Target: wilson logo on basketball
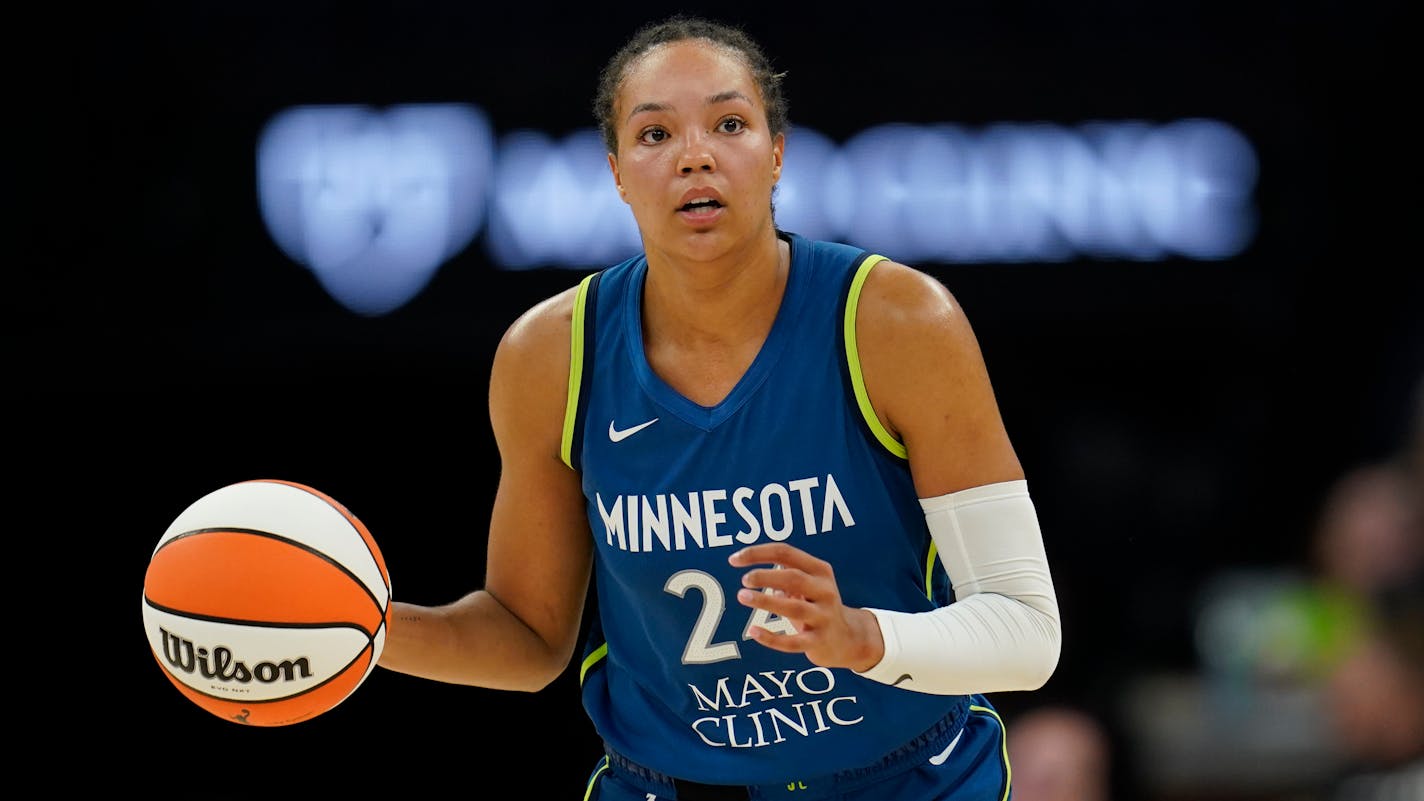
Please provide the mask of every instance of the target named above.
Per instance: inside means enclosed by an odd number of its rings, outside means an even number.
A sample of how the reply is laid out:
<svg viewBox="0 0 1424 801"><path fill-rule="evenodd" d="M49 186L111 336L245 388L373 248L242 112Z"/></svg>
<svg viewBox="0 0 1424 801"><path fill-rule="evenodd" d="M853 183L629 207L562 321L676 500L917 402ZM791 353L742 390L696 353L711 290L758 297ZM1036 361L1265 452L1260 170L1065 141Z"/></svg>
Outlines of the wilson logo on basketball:
<svg viewBox="0 0 1424 801"><path fill-rule="evenodd" d="M312 674L307 656L284 660L279 663L264 661L250 667L245 662L236 660L232 651L227 646L218 646L212 649L195 645L192 641L160 628L164 658L171 667L191 674L198 671L204 678L228 682L248 683L255 680L264 684L310 678Z"/></svg>

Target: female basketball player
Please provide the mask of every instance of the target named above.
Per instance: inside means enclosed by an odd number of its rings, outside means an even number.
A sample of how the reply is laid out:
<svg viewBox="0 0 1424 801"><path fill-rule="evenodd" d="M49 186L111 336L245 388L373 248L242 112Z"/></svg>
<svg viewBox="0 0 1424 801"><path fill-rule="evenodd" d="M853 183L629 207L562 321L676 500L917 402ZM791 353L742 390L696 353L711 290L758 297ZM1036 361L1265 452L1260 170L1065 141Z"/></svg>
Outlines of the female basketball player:
<svg viewBox="0 0 1424 801"><path fill-rule="evenodd" d="M607 63L595 105L615 186L636 217L645 251L529 309L506 331L493 360L489 406L502 464L491 524L485 586L438 608L396 603L381 666L440 681L535 692L560 676L574 653L590 580L596 605L580 671L584 707L606 746L584 796L603 800L804 798L1001 801L1010 793L1001 721L984 693L1038 689L1055 670L1061 646L1058 608L1037 517L970 325L945 286L922 272L849 245L813 241L776 227L772 201L786 146L787 110L780 79L757 44L733 27L678 17L640 31Z"/></svg>

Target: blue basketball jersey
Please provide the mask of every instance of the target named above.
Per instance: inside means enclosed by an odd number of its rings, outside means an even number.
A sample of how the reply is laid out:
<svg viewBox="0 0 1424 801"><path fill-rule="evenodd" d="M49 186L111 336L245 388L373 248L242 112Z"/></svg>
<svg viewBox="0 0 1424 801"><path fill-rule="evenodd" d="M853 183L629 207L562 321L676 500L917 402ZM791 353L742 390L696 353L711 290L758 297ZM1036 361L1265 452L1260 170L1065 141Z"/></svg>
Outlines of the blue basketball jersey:
<svg viewBox="0 0 1424 801"><path fill-rule="evenodd" d="M773 782L869 765L968 703L967 697L924 694L869 681L849 670L818 667L801 654L781 654L743 637L749 626L786 627L789 622L746 608L734 600L745 569L730 567L726 557L747 544L783 540L831 563L845 604L922 612L949 601L949 590L912 483L904 447L878 424L864 391L854 338L855 311L862 282L881 257L854 247L781 233L791 246L790 272L776 320L756 358L729 394L712 408L693 403L653 373L643 347L641 308L647 258L638 256L584 278L577 294L563 457L581 475L595 547L594 589L581 680L583 703L598 733L616 752L660 772L708 784Z"/></svg>

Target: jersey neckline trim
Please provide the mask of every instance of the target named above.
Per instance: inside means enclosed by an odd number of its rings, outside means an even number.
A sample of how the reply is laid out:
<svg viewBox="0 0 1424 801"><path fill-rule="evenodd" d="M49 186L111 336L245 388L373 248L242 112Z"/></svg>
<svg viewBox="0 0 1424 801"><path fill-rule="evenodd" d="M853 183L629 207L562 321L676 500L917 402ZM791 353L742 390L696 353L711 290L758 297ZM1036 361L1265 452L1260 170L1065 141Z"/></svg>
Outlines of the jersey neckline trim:
<svg viewBox="0 0 1424 801"><path fill-rule="evenodd" d="M656 374L648 361L644 341L642 319L643 289L648 268L645 254L632 266L632 273L625 285L625 339L634 371L641 386L655 402L689 424L704 430L711 430L732 416L751 398L770 375L789 341L805 303L809 266L804 248L799 246L799 235L777 230L778 238L788 242L790 251L787 281L776 317L766 339L748 368L726 396L714 406L704 406L684 396Z"/></svg>

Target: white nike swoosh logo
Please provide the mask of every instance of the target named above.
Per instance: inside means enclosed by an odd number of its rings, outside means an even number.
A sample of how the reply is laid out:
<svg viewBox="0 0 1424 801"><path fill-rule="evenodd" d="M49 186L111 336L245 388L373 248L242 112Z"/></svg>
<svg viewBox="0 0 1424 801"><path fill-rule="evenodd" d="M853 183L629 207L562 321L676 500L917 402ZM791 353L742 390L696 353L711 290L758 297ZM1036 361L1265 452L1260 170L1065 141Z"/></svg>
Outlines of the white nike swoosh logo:
<svg viewBox="0 0 1424 801"><path fill-rule="evenodd" d="M619 442L628 437L657 422L660 418L654 418L643 423L624 429L620 430L615 427L614 421L610 420L608 432L609 439L615 443Z"/></svg>
<svg viewBox="0 0 1424 801"><path fill-rule="evenodd" d="M936 755L929 758L929 762L936 766L942 765L948 758L963 734L963 730L961 730L947 747L943 751Z"/></svg>

